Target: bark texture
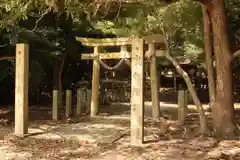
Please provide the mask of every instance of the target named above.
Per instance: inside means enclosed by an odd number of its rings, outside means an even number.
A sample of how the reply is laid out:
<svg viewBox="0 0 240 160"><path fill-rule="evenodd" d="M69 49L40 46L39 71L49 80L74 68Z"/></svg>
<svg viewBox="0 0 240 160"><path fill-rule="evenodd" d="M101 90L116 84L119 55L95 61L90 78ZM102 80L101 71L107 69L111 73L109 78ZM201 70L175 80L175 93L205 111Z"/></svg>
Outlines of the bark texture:
<svg viewBox="0 0 240 160"><path fill-rule="evenodd" d="M213 55L211 39L211 34L212 32L211 27L210 14L207 8L208 7L203 6L202 9L203 13L204 27L204 36L205 54L205 62L207 70L208 78L208 82L209 94L210 104L212 104L215 100L216 97L215 86L214 70L213 63L213 59L212 55Z"/></svg>
<svg viewBox="0 0 240 160"><path fill-rule="evenodd" d="M62 60L61 58L60 66L58 74L58 83L59 97L59 102L60 108L63 107L63 87L62 78L64 66L66 57L66 53L64 53Z"/></svg>
<svg viewBox="0 0 240 160"><path fill-rule="evenodd" d="M235 138L237 132L237 127L235 122L234 109L233 98L232 75L232 57L229 46L227 28L226 13L225 9L224 0L212 0L212 5L209 9L212 24L213 32L214 46L214 50L216 57L216 101L212 107L212 115L216 125L217 136L220 138L229 139Z"/></svg>

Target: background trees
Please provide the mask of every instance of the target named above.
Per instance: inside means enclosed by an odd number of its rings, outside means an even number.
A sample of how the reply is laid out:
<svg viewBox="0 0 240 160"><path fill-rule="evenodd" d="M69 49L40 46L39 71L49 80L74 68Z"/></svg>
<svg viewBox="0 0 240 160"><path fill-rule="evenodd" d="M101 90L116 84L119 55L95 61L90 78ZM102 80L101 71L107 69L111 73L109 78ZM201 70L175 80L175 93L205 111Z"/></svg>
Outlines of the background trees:
<svg viewBox="0 0 240 160"><path fill-rule="evenodd" d="M15 44L19 42L24 42L29 43L31 47L30 78L30 92L35 98L42 93L51 91L52 86L59 89L69 87L78 80L83 77L84 72L90 72L90 68L84 71L80 70L89 62L80 61L79 54L87 48L84 48L74 40L74 36L90 36L94 37L115 36L140 36L148 34L162 33L163 27L171 39L170 46L171 52L173 57L180 56L200 62L198 67L207 69L214 67L208 71L211 84L210 88L212 94L210 94L213 107L213 116L218 130L219 136L224 137L228 136L233 137L237 128L234 122L232 76L234 74L234 80L238 79L237 69L239 64L237 59L233 61L233 52L239 50L240 32L239 28L240 22L239 14L240 10L239 2L236 0L223 1L225 0L216 1L200 0L199 1L185 0L160 2L155 0L138 2L139 3L120 1L88 1L62 0L58 1L50 0L45 1L39 0L30 1L20 0L3 0L0 4L0 86L0 93L13 97L14 61ZM159 60L159 63L166 63L166 60ZM205 65L205 56L207 59L207 65ZM204 8L202 11L202 4Z"/></svg>

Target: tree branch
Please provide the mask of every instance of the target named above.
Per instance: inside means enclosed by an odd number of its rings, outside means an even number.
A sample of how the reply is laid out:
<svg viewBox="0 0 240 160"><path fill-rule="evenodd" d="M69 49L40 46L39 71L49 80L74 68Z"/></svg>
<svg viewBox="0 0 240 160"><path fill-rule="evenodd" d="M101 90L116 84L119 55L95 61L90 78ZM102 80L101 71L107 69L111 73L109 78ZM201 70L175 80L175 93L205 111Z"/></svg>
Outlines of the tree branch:
<svg viewBox="0 0 240 160"><path fill-rule="evenodd" d="M38 24L43 18L43 17L51 11L52 7L49 7L40 17L37 21L36 20L35 26L31 31L31 32L35 31L38 26Z"/></svg>
<svg viewBox="0 0 240 160"><path fill-rule="evenodd" d="M118 12L115 18L115 22L119 17L120 11L121 11L122 3L120 0L119 5Z"/></svg>
<svg viewBox="0 0 240 160"><path fill-rule="evenodd" d="M3 60L15 60L15 56L7 56L3 57L0 57L0 61Z"/></svg>
<svg viewBox="0 0 240 160"><path fill-rule="evenodd" d="M0 48L6 47L8 44L3 44L5 45L0 45Z"/></svg>
<svg viewBox="0 0 240 160"><path fill-rule="evenodd" d="M205 114L205 112L200 101L198 97L195 89L188 74L186 72L178 63L171 55L171 52L169 46L169 37L167 34L165 39L166 48L165 57L168 61L172 63L172 64L175 68L178 74L181 75L185 82L195 104L199 113L200 125L201 130L201 134L204 135L208 134L207 121ZM163 33L165 33L164 31Z"/></svg>

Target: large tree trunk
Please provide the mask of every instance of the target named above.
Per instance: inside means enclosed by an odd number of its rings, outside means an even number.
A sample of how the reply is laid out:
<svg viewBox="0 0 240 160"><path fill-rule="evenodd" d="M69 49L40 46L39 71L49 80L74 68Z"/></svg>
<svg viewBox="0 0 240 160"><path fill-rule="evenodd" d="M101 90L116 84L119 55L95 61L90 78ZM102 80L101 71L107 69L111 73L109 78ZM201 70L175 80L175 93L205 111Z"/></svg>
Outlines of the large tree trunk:
<svg viewBox="0 0 240 160"><path fill-rule="evenodd" d="M209 7L213 29L214 49L216 57L216 103L213 104L212 109L212 113L214 121L216 125L217 133L218 138L226 138L224 139L234 138L236 135L237 127L235 123L234 109L233 98L232 75L232 56L230 52L228 40L227 26L226 17L226 13L224 4L224 0L212 0L212 6Z"/></svg>
<svg viewBox="0 0 240 160"><path fill-rule="evenodd" d="M213 103L214 102L216 97L215 86L214 70L213 65L213 60L212 55L213 55L211 39L211 26L210 15L208 10L204 5L202 8L203 13L204 27L204 35L205 53L205 61L208 77L208 81L209 95L210 103L211 107Z"/></svg>

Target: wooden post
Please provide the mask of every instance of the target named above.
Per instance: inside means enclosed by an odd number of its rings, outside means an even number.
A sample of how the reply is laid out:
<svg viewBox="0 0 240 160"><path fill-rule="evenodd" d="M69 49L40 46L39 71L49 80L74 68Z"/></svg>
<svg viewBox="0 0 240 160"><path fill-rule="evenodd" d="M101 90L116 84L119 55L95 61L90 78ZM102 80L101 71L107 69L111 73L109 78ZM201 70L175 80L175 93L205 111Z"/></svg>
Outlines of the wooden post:
<svg viewBox="0 0 240 160"><path fill-rule="evenodd" d="M90 109L92 98L91 99L92 94L92 90L88 90L87 88L86 93L85 105L86 109L85 109L89 114L88 110Z"/></svg>
<svg viewBox="0 0 240 160"><path fill-rule="evenodd" d="M23 136L28 133L28 81L29 75L28 77L29 71L29 45L27 44L17 44L16 47L16 64L15 83L15 135L19 136Z"/></svg>
<svg viewBox="0 0 240 160"><path fill-rule="evenodd" d="M119 101L122 102L124 101L125 93L125 91L123 87L121 87L120 89L119 87L120 96Z"/></svg>
<svg viewBox="0 0 240 160"><path fill-rule="evenodd" d="M98 111L99 99L99 88L100 74L100 70L99 53L99 47L95 46L97 47L94 47L94 53L95 57L93 61L93 65L92 82L92 88L91 105L91 116L96 116Z"/></svg>
<svg viewBox="0 0 240 160"><path fill-rule="evenodd" d="M153 119L155 119L159 118L160 114L159 96L159 83L157 71L156 53L155 45L153 44L149 44L149 52L153 53L150 60L150 65L151 87L152 106L152 115Z"/></svg>
<svg viewBox="0 0 240 160"><path fill-rule="evenodd" d="M188 98L188 90L184 89L186 88L179 87L178 96L178 123L181 125L183 125L186 117L187 112Z"/></svg>
<svg viewBox="0 0 240 160"><path fill-rule="evenodd" d="M143 82L144 84L144 61L143 44L143 39L134 39L132 42L132 57L131 70L132 68L131 76L132 80L131 81L131 144L134 145L139 145L143 143L144 137L144 101L143 97L144 87Z"/></svg>
<svg viewBox="0 0 240 160"><path fill-rule="evenodd" d="M53 106L52 115L52 119L55 120L59 120L60 113L58 112L60 111L59 106L60 108L59 103L59 97L58 90L53 90L53 97L52 108Z"/></svg>
<svg viewBox="0 0 240 160"><path fill-rule="evenodd" d="M66 106L65 111L65 115L68 119L71 115L72 113L72 91L70 90L66 90Z"/></svg>
<svg viewBox="0 0 240 160"><path fill-rule="evenodd" d="M80 88L77 90L77 104L76 115L79 116L82 114L85 97L85 94L84 89Z"/></svg>

